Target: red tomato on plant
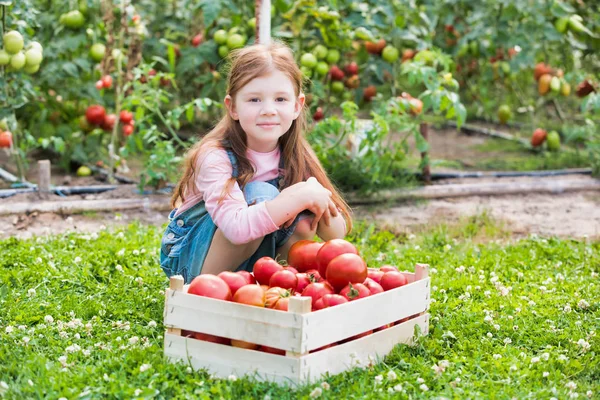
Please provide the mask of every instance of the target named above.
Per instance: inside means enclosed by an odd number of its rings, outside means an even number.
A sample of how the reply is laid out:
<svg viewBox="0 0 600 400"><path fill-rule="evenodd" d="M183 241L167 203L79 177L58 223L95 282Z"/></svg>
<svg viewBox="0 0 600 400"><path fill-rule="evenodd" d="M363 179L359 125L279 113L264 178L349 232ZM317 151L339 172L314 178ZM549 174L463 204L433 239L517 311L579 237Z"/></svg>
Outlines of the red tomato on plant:
<svg viewBox="0 0 600 400"><path fill-rule="evenodd" d="M280 287L286 289L294 290L297 286L298 280L295 273L287 270L282 270L274 273L271 277L269 281L269 287Z"/></svg>
<svg viewBox="0 0 600 400"><path fill-rule="evenodd" d="M102 90L104 87L103 81L102 80L98 80L95 84L96 89L98 90Z"/></svg>
<svg viewBox="0 0 600 400"><path fill-rule="evenodd" d="M202 43L203 39L203 35L204 34L200 33L196 35L195 35L192 40L192 45L193 47L197 47Z"/></svg>
<svg viewBox="0 0 600 400"><path fill-rule="evenodd" d="M363 284L359 283L354 284L350 283L341 290L339 294L344 297L350 301L353 301L362 298L370 296L371 294L370 290Z"/></svg>
<svg viewBox="0 0 600 400"><path fill-rule="evenodd" d="M240 270L242 271L237 271L236 273L244 277L246 280L248 284L256 284L256 280L254 276L249 272L244 270Z"/></svg>
<svg viewBox="0 0 600 400"><path fill-rule="evenodd" d="M231 340L230 339L214 335L207 334L198 332L194 332L193 335L194 339L202 340L214 343L226 345L230 345L231 344Z"/></svg>
<svg viewBox="0 0 600 400"><path fill-rule="evenodd" d="M281 287L270 287L265 293L265 297L266 301L265 303L265 307L270 308L274 308L281 299L289 297L291 295L290 291L285 289Z"/></svg>
<svg viewBox="0 0 600 400"><path fill-rule="evenodd" d="M385 291L400 287L408 283L407 278L403 274L398 271L391 271L385 273L381 279L380 284Z"/></svg>
<svg viewBox="0 0 600 400"><path fill-rule="evenodd" d="M377 283L379 283L381 278L385 272L378 269L372 268L368 268L368 278L369 278Z"/></svg>
<svg viewBox="0 0 600 400"><path fill-rule="evenodd" d="M374 280L368 277L364 282L363 285L368 288L371 294L372 295L373 295L384 292L384 290L380 284Z"/></svg>
<svg viewBox="0 0 600 400"><path fill-rule="evenodd" d="M335 294L333 287L327 282L315 282L310 284L306 287L302 293L302 296L308 296L312 298L312 308L314 309L316 301L326 294Z"/></svg>
<svg viewBox="0 0 600 400"><path fill-rule="evenodd" d="M113 81L113 80L112 76L108 75L106 75L101 78L101 79L104 88L108 89L112 87Z"/></svg>
<svg viewBox="0 0 600 400"><path fill-rule="evenodd" d="M115 124L117 120L117 116L114 114L107 114L105 118L103 123L102 124L102 128L107 131L109 131L113 129Z"/></svg>
<svg viewBox="0 0 600 400"><path fill-rule="evenodd" d="M288 257L287 261L289 265L294 267L300 272L304 272L308 270L317 268L316 255L323 245L323 243L317 242L310 240L300 240L292 245L288 253Z"/></svg>
<svg viewBox="0 0 600 400"><path fill-rule="evenodd" d="M328 263L326 279L336 290L340 290L350 283L355 284L364 282L367 277L367 266L364 260L359 255L350 253L338 255Z"/></svg>
<svg viewBox="0 0 600 400"><path fill-rule="evenodd" d="M239 288L248 284L245 277L236 273L229 271L225 271L216 275L225 281L229 287L234 296Z"/></svg>
<svg viewBox="0 0 600 400"><path fill-rule="evenodd" d="M133 134L134 130L134 129L133 125L128 124L124 124L122 128L123 134L126 137L128 137Z"/></svg>
<svg viewBox="0 0 600 400"><path fill-rule="evenodd" d="M124 110L120 112L119 117L120 121L124 124L130 124L133 120L133 115L130 111Z"/></svg>
<svg viewBox="0 0 600 400"><path fill-rule="evenodd" d="M258 282L262 285L268 285L271 277L274 273L283 270L283 266L276 262L273 258L269 257L262 257L256 261L253 267L253 272L254 276Z"/></svg>
<svg viewBox="0 0 600 400"><path fill-rule="evenodd" d="M302 293L303 290L312 282L308 274L304 273L298 273L296 275L298 282L296 287L294 290L295 292Z"/></svg>
<svg viewBox="0 0 600 400"><path fill-rule="evenodd" d="M9 148L11 147L13 142L12 139L12 133L8 131L0 131L0 148Z"/></svg>
<svg viewBox="0 0 600 400"><path fill-rule="evenodd" d="M349 302L347 298L341 295L335 294L324 294L320 299L316 301L314 310L318 310L327 308L346 303Z"/></svg>
<svg viewBox="0 0 600 400"><path fill-rule="evenodd" d="M199 275L193 279L188 288L188 294L192 294L200 296L208 297L227 301L231 300L232 296L230 288L224 280L217 276L209 274L204 275Z"/></svg>
<svg viewBox="0 0 600 400"><path fill-rule="evenodd" d="M329 262L339 255L347 253L358 254L358 251L354 245L347 241L343 239L334 239L324 243L320 250L318 252L316 257L318 268L319 274L323 277L327 277L326 272Z"/></svg>
<svg viewBox="0 0 600 400"><path fill-rule="evenodd" d="M104 122L106 116L106 112L103 106L97 105L90 105L86 110L86 118L89 123L93 125L102 125Z"/></svg>
<svg viewBox="0 0 600 400"><path fill-rule="evenodd" d="M266 300L265 291L263 288L257 285L245 285L238 289L233 297L233 302L249 305L260 307L265 307Z"/></svg>

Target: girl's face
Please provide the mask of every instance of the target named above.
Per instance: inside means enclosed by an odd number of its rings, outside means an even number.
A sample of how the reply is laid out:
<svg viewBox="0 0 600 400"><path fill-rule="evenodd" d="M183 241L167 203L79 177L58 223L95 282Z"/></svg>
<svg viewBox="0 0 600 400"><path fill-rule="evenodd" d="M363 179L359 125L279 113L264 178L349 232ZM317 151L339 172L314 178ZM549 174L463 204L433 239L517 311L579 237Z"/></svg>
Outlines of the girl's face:
<svg viewBox="0 0 600 400"><path fill-rule="evenodd" d="M282 71L274 70L266 75L253 79L240 90L233 99L228 95L225 99L225 104L232 118L239 121L247 136L247 146L254 151L263 152L269 152L275 149L279 138L288 131L292 123L299 115L306 97L302 93L296 97L292 81Z"/></svg>

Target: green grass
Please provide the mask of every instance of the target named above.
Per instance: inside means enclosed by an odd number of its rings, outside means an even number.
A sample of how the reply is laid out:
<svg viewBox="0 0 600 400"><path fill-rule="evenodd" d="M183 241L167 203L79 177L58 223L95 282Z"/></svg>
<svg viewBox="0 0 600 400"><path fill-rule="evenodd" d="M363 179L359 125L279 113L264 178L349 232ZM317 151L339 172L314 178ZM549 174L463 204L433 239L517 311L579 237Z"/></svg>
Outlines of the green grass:
<svg viewBox="0 0 600 400"><path fill-rule="evenodd" d="M430 335L419 338L415 347L397 346L383 363L324 378L315 384L294 389L240 378L229 380L212 379L206 371L193 372L184 364L170 364L162 356L162 332L163 291L167 286L167 280L157 265L157 251L161 230L134 224L116 231L105 230L96 235L66 235L25 240L8 239L0 242L0 396L8 399L177 398L212 399L247 398L295 399L316 396L329 399L434 398L563 399L576 392L582 398L600 396L600 322L599 303L600 243L535 237L512 242L488 215L480 215L455 226L439 226L416 236L400 236L360 222L350 238L372 266L391 263L410 270L417 261L431 264L432 294Z"/></svg>

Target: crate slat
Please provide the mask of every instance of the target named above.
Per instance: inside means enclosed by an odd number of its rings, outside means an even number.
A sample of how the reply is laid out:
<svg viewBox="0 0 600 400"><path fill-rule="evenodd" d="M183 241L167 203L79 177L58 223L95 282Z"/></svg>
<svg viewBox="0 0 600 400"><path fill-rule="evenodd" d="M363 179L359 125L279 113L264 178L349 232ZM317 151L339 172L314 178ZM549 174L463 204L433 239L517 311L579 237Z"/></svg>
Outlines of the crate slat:
<svg viewBox="0 0 600 400"><path fill-rule="evenodd" d="M419 325L423 334L428 334L429 314L427 313L395 326L355 340L307 355L302 357L301 382L308 383L320 379L323 374L327 373L334 375L358 366L355 361L360 360L362 366L367 365L370 356L377 362L386 355L398 344L411 344L414 336L414 326Z"/></svg>
<svg viewBox="0 0 600 400"><path fill-rule="evenodd" d="M395 289L347 303L310 313L304 316L306 322L305 339L301 345L306 346L301 352L313 350L328 344L339 341L401 319L427 310L430 299L430 278L425 278Z"/></svg>
<svg viewBox="0 0 600 400"><path fill-rule="evenodd" d="M269 346L288 351L301 353L301 334L304 321L301 315L294 313L262 308L193 295L167 289L164 321L165 327L172 327L215 335Z"/></svg>
<svg viewBox="0 0 600 400"><path fill-rule="evenodd" d="M300 359L292 357L287 357L251 350L222 345L165 333L165 355L172 360L182 360L190 363L194 369L206 369L212 374L221 378L226 378L232 375L239 377L246 375L254 376L257 380L293 384L300 383Z"/></svg>

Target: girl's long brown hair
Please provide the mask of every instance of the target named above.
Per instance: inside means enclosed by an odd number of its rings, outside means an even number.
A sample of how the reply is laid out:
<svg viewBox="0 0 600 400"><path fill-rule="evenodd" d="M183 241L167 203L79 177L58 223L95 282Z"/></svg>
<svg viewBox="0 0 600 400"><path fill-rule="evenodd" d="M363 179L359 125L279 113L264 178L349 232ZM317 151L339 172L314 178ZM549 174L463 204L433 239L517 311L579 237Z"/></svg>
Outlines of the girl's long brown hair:
<svg viewBox="0 0 600 400"><path fill-rule="evenodd" d="M212 148L228 149L234 153L238 162L238 174L237 181L241 189L251 180L255 172L253 165L246 155L247 145L247 137L240 124L226 112L224 116L212 130L190 148L185 156L183 175L175 188L171 201L172 207L176 207L184 201L196 176L196 165L199 154ZM302 92L302 74L293 57L291 50L283 44L274 42L268 46L257 44L233 52L228 77L227 94L234 100L238 91L255 78L263 76L274 70L278 70L286 74L293 83L296 97ZM332 200L341 211L346 222L348 232L353 228L350 209L330 180L304 135L306 124L305 112L303 107L298 118L294 120L289 130L279 139L285 166L283 187L287 187L313 176L326 188L332 192ZM232 177L223 194L223 198L228 194L236 180Z"/></svg>

